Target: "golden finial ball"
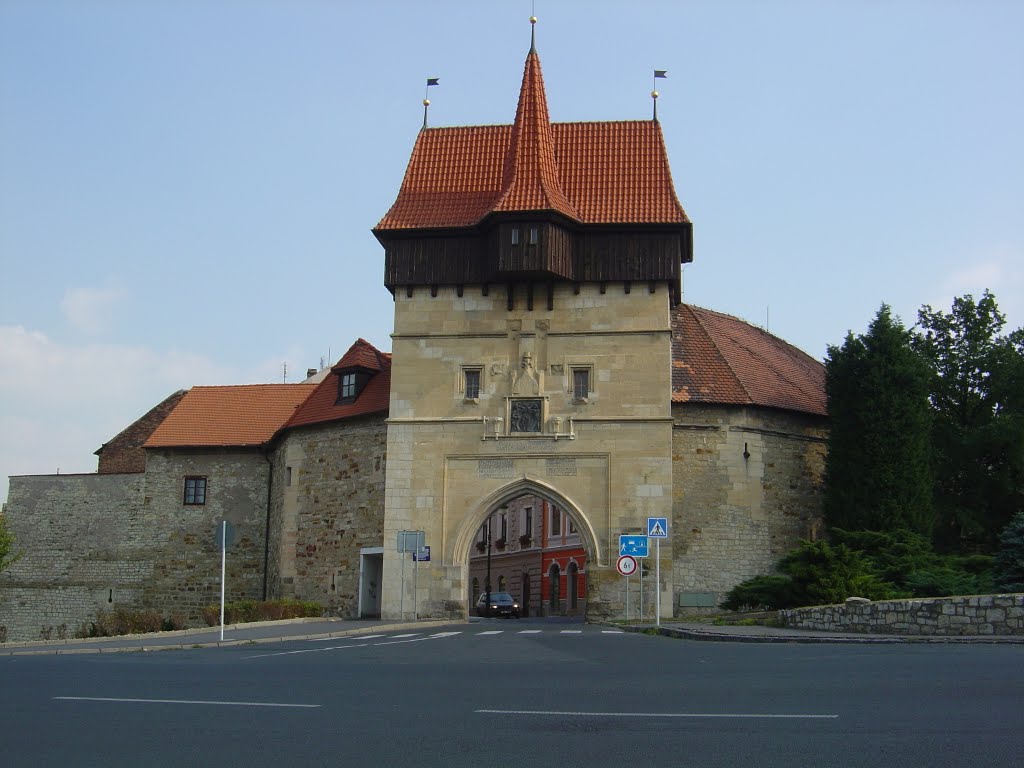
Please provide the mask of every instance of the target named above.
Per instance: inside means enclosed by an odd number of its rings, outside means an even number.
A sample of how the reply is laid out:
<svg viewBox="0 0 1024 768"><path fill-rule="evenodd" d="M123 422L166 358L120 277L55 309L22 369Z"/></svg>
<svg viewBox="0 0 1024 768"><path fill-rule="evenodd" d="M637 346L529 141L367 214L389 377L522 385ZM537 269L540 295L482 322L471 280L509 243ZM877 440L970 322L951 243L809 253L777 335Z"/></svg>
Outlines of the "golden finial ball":
<svg viewBox="0 0 1024 768"><path fill-rule="evenodd" d="M537 17L535 16L531 16L530 19L530 23L532 24L536 24L537 22Z"/></svg>
<svg viewBox="0 0 1024 768"><path fill-rule="evenodd" d="M656 99L659 97L659 93L656 89L651 92L651 98Z"/></svg>
<svg viewBox="0 0 1024 768"><path fill-rule="evenodd" d="M422 103L426 107L430 105L430 100L425 98Z"/></svg>

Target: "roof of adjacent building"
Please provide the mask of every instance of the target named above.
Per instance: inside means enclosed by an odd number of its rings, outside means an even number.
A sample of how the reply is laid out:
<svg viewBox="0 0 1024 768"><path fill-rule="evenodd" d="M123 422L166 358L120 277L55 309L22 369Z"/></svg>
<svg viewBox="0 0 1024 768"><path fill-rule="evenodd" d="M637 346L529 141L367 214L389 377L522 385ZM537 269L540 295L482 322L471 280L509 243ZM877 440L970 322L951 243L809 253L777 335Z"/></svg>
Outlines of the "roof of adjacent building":
<svg viewBox="0 0 1024 768"><path fill-rule="evenodd" d="M512 125L435 128L424 128L418 136L396 201L376 227L377 231L471 227L493 212L552 211L584 224L681 224L689 221L675 193L660 125L656 120L580 123L550 123L539 58L532 48L526 61L515 121Z"/></svg>
<svg viewBox="0 0 1024 768"><path fill-rule="evenodd" d="M735 317L683 303L674 309L672 319L673 337L672 400L679 403L688 402L711 404L756 405L821 415L827 415L824 366L820 361L764 330Z"/></svg>
<svg viewBox="0 0 1024 768"><path fill-rule="evenodd" d="M326 377L283 426L288 428L328 422L389 411L391 356L376 349L372 344L360 337L331 369L332 374ZM338 374L344 371L358 369L372 374L354 402L338 404L339 384Z"/></svg>
<svg viewBox="0 0 1024 768"><path fill-rule="evenodd" d="M190 389L144 444L144 448L181 447L239 447L260 446L266 443L294 413L296 408L317 388L312 384L260 384L262 385L198 386Z"/></svg>

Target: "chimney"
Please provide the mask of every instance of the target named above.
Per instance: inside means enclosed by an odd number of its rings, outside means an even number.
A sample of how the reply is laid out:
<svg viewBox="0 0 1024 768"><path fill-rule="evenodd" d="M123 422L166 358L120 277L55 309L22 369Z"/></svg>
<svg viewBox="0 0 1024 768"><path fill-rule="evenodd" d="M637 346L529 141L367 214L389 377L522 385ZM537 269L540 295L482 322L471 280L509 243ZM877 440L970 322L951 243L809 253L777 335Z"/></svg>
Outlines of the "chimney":
<svg viewBox="0 0 1024 768"><path fill-rule="evenodd" d="M312 377L316 375L319 371L315 368L308 368L306 373L307 379Z"/></svg>

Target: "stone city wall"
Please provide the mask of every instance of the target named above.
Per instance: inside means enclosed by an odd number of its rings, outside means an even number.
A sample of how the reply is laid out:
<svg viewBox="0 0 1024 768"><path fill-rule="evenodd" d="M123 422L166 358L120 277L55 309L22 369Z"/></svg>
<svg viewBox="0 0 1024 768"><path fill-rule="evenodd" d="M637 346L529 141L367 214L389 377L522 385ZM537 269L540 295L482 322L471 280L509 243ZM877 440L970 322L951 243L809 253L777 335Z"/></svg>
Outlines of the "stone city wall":
<svg viewBox="0 0 1024 768"><path fill-rule="evenodd" d="M319 601L328 613L348 617L357 616L361 549L382 547L387 437L384 415L293 430L276 450L274 477L275 488L271 524L271 596Z"/></svg>
<svg viewBox="0 0 1024 768"><path fill-rule="evenodd" d="M794 609L778 611L783 626L801 629L905 635L957 636L1024 635L1024 594L989 595L868 602L861 602L855 598L844 604Z"/></svg>
<svg viewBox="0 0 1024 768"><path fill-rule="evenodd" d="M100 612L118 608L154 610L165 617L176 616L193 625L201 625L201 609L220 599L220 550L215 539L219 520L225 518L235 526L235 542L227 553L227 600L259 599L263 596L268 462L257 452L159 452L149 452L146 473L24 476L11 478L6 518L23 557L0 576L0 626L6 626L8 641L38 639L49 630L53 637L71 636ZM199 476L207 478L206 504L183 504L184 476Z"/></svg>
<svg viewBox="0 0 1024 768"><path fill-rule="evenodd" d="M52 475L11 477L6 519L15 540L14 550L23 556L0 576L0 627L6 627L7 641L38 640L49 631L54 639L61 635L72 637L84 622L94 619L98 610L107 610L116 605L136 604L140 601L144 582L152 576L153 564L145 543L149 522L140 515L144 476L140 474L108 474L100 475Z"/></svg>
<svg viewBox="0 0 1024 768"><path fill-rule="evenodd" d="M674 556L674 601L676 614L712 612L730 588L754 576L772 572L778 560L803 539L815 539L822 529L821 493L826 445L824 419L757 407L713 406L679 403L673 405L673 518L670 533Z"/></svg>

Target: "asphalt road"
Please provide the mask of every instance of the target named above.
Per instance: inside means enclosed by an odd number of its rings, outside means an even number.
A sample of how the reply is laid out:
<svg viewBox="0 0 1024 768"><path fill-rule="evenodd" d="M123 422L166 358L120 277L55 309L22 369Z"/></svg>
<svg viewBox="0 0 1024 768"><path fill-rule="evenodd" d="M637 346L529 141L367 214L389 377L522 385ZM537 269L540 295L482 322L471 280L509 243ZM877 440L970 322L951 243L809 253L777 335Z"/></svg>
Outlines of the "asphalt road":
<svg viewBox="0 0 1024 768"><path fill-rule="evenodd" d="M696 642L613 631L606 627L496 620L333 639L142 653L0 657L0 734L4 766L537 766L840 766L1019 766L1023 763L1020 734L1024 724L1024 646L891 645L857 646Z"/></svg>

